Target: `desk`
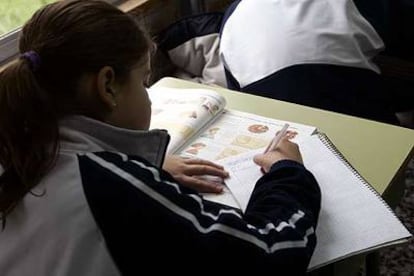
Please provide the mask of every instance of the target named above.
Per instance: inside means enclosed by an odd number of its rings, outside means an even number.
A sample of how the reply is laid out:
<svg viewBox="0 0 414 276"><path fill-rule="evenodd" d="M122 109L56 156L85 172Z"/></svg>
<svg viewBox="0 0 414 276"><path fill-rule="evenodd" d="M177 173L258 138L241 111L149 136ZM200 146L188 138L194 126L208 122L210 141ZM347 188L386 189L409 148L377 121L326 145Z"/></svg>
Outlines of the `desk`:
<svg viewBox="0 0 414 276"><path fill-rule="evenodd" d="M327 134L332 141L348 160L391 206L395 207L401 197L404 187L404 171L409 161L414 156L414 130L358 118L346 115L303 106L285 102L233 91L213 86L207 86L173 78L162 78L154 86L178 88L209 88L222 94L226 99L228 108L252 113L273 118L316 126L321 131ZM344 262L342 267L349 268L349 263ZM338 267L335 271L342 271ZM348 271L345 275L351 275Z"/></svg>

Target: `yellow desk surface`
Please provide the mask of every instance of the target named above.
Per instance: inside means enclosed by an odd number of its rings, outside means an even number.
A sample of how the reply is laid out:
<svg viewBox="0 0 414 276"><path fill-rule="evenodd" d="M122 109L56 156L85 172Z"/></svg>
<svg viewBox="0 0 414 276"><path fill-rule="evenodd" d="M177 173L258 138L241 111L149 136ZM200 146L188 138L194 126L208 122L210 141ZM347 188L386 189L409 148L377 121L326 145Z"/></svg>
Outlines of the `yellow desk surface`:
<svg viewBox="0 0 414 276"><path fill-rule="evenodd" d="M214 90L223 95L227 101L227 108L253 113L260 115L314 126L327 135L348 160L373 187L393 206L399 198L395 199L395 192L401 192L401 177L406 166L414 154L414 130L345 115L285 102L247 94L233 91L215 86L209 86L174 78L166 77L157 82L152 86L179 88L206 88Z"/></svg>

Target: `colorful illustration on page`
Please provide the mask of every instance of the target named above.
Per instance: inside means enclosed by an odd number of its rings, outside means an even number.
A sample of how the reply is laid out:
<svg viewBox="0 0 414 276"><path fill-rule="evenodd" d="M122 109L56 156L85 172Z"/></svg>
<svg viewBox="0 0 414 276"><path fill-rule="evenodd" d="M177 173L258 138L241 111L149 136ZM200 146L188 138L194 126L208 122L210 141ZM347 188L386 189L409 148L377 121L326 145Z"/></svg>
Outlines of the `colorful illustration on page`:
<svg viewBox="0 0 414 276"><path fill-rule="evenodd" d="M233 156L235 156L243 153L246 152L245 150L233 148L225 148L216 156L215 160L218 160Z"/></svg>
<svg viewBox="0 0 414 276"><path fill-rule="evenodd" d="M248 126L247 130L252 133L254 133L258 134L267 132L269 129L269 127L265 125L259 124L253 124L249 126Z"/></svg>
<svg viewBox="0 0 414 276"><path fill-rule="evenodd" d="M206 146L206 144L199 142L198 142L190 145L184 152L188 154L194 155L198 155L200 150L204 149Z"/></svg>
<svg viewBox="0 0 414 276"><path fill-rule="evenodd" d="M200 137L208 138L210 139L214 139L216 135L220 129L219 127L215 127L208 129L208 130L200 135Z"/></svg>
<svg viewBox="0 0 414 276"><path fill-rule="evenodd" d="M244 135L239 135L235 137L235 139L230 143L233 145L249 149L257 149L265 147L268 143L268 140L250 136Z"/></svg>

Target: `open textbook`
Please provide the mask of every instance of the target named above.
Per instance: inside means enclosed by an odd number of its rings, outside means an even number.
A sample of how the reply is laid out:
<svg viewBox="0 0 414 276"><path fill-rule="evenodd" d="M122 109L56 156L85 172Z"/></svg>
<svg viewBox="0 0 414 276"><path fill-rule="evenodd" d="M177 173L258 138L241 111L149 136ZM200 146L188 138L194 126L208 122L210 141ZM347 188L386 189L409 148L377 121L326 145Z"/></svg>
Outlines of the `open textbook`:
<svg viewBox="0 0 414 276"><path fill-rule="evenodd" d="M179 153L186 156L215 160L237 155L266 147L275 134L287 121L275 120L247 113L225 109L226 101L224 97L212 90L202 89L191 89L153 88L148 90L152 103L152 118L150 128L156 128L167 129L171 136L171 140L168 149L168 153ZM288 122L290 126L289 130L292 135L303 136L309 136L316 131L316 127Z"/></svg>
<svg viewBox="0 0 414 276"><path fill-rule="evenodd" d="M362 177L336 148L326 135L317 131L317 127L279 120L227 109L225 99L213 90L203 89L178 89L157 87L150 89L149 93L153 106L151 128L160 128L167 129L172 137L168 152L188 157L208 159L223 165L230 174L230 178L226 180L226 190L221 194L204 194L206 199L222 203L239 209L244 212L256 182L262 175L259 168L252 161L254 155L264 150L276 133L286 123L290 124L288 132L294 142L299 144L305 166L313 173L321 188L322 200L320 216L316 232L318 241L308 269L311 270L356 254L368 252L381 247L406 241L411 235L380 196Z"/></svg>

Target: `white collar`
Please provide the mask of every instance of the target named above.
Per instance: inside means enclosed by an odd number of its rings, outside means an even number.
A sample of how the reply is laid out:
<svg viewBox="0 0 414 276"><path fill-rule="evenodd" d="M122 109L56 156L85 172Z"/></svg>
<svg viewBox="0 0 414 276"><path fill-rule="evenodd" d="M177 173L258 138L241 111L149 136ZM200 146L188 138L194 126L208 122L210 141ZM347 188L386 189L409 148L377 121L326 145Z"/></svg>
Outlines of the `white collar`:
<svg viewBox="0 0 414 276"><path fill-rule="evenodd" d="M60 146L61 151L69 151L79 153L101 151L115 151L124 153L130 155L135 155L140 156L146 159L150 162L160 167L162 164L167 146L169 141L169 136L166 131L157 129L148 131L133 130L117 127L88 117L75 115L67 117L59 122Z"/></svg>

